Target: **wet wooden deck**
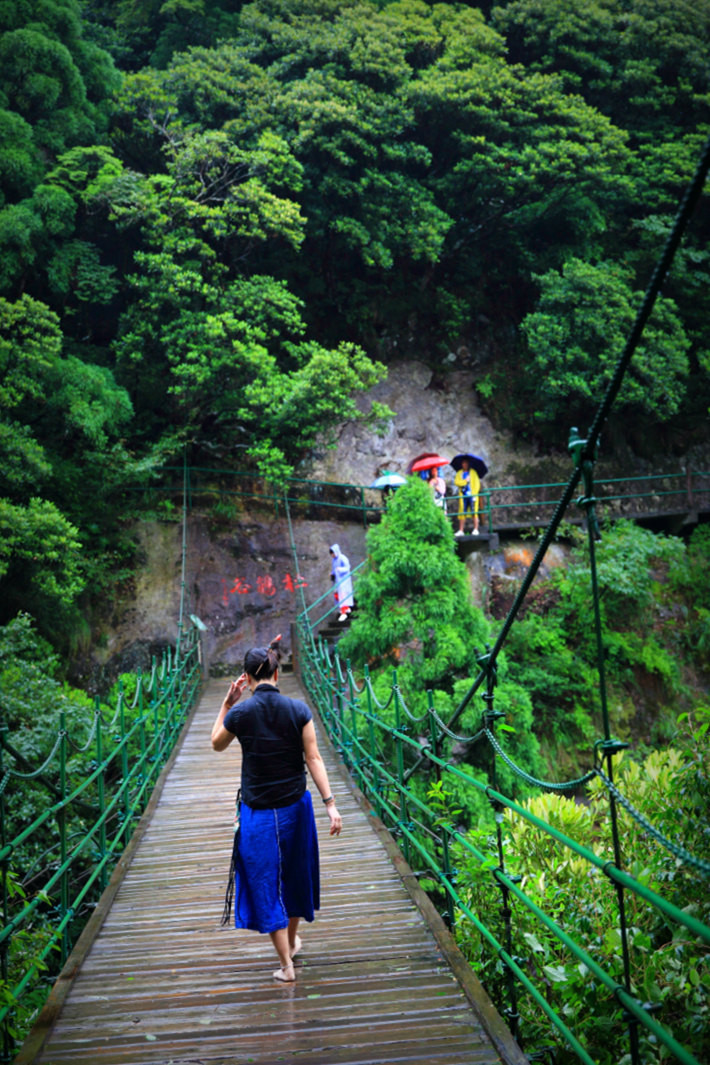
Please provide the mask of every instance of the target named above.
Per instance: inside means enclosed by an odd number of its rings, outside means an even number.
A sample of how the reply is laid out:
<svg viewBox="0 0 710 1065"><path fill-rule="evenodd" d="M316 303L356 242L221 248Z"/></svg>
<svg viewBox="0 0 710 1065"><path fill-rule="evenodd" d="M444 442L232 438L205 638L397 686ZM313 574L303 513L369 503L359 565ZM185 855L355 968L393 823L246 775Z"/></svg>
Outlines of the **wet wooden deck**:
<svg viewBox="0 0 710 1065"><path fill-rule="evenodd" d="M16 1063L54 1065L232 1065L301 1062L305 1065L353 1065L426 1062L432 1065L494 1065L525 1061L434 913L431 930L414 901L423 897L380 823L368 813L319 730L321 748L344 821L343 835L337 839L328 837L325 810L316 802L322 865L322 907L313 924L302 926L304 949L297 959L296 985L279 985L271 976L277 962L268 937L219 926L231 844L233 805L239 770L238 743L219 755L210 749L209 733L226 685L210 681L160 791L140 826L132 856L114 876L112 905L94 919L95 930L79 944ZM301 695L294 677L283 677L282 690Z"/></svg>

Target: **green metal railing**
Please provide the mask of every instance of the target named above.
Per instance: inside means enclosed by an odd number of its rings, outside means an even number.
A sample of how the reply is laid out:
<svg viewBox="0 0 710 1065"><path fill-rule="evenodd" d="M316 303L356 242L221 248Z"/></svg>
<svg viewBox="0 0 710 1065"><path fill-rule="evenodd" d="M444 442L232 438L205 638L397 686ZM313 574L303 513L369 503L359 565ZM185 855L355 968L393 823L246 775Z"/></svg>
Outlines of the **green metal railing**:
<svg viewBox="0 0 710 1065"><path fill-rule="evenodd" d="M53 979L46 970L49 962L64 963L147 803L198 694L202 672L198 625L193 624L183 634L179 650L167 649L159 666L154 660L151 674L137 676L135 694L129 703L120 689L114 709L108 710L96 698L91 722L83 728L70 722L63 710L57 722L56 743L41 764L33 769L17 750L5 728L0 726L0 867L3 889L3 926L0 930L2 1061L10 1062L15 1040L23 1035L17 1023L18 1010L39 1009ZM23 784L46 795L46 807L26 826L17 815ZM41 937L32 948L28 938L39 929ZM18 960L18 949L27 956Z"/></svg>
<svg viewBox="0 0 710 1065"><path fill-rule="evenodd" d="M641 1064L640 1031L662 1052L655 1060L671 1057L684 1065L702 1065L695 1053L654 1017L648 1004L636 993L635 968L638 958L627 911L630 897L650 908L662 921L682 930L698 943L710 948L710 928L687 907L677 906L624 869L624 844L620 827L620 807L632 817L641 830L697 876L710 879L710 862L691 854L648 822L614 783L614 755L627 746L613 737L607 703L603 630L596 571L596 543L600 536L597 509L603 498L593 473L601 428L615 400L689 218L701 194L710 166L710 139L684 201L606 393L585 439L573 428L568 442L575 469L557 500L537 501L555 507L536 553L493 647L478 655L479 673L447 722L436 711L430 691L426 713L418 716L411 714L394 672L387 702L379 703L366 667L360 684L349 667L313 632L308 609L297 618L296 660L304 683L346 765L380 817L400 841L407 861L430 875L444 894L450 922L468 921L493 950L507 977L507 1014L514 1036L519 1036L519 987L524 987L580 1062L595 1063L574 1032L569 1018L551 1006L544 982L532 980L530 968L513 950L514 901L532 915L575 957L602 996L621 1011L628 1034L628 1062ZM496 707L497 660L547 550L565 518L580 484L583 492L575 501L584 513L588 541L602 732L592 751L589 770L575 781L540 781L508 757L495 733L497 720L505 715ZM516 858L505 846L505 812L531 825L610 881L622 960L612 971L594 956L594 942L578 943L552 915L545 913L505 865ZM571 794L596 777L605 789L612 859L599 855L498 790L496 781L499 758L529 786ZM470 836L460 832L440 803L424 801L412 782L421 771L428 781L454 776L489 799L495 813L493 853L485 854ZM458 846L499 891L501 936L472 908L459 889L450 854ZM488 744L491 769L487 784L458 765L452 744ZM477 692L484 705L477 734L460 736L453 729ZM637 499L645 493L629 492L625 480L623 493L613 487L606 499Z"/></svg>
<svg viewBox="0 0 710 1065"><path fill-rule="evenodd" d="M187 507L239 505L250 502L280 517L287 507L292 516L317 520L357 521L366 528L380 520L385 511L379 491L347 483L288 478L278 489L251 472L193 466L185 468L166 466L155 472L152 482L139 489L145 496L160 499L187 499ZM710 511L710 472L685 470L627 477L600 478L596 482L597 502L606 516L637 518L662 514L690 514ZM508 528L544 527L557 504L566 482L551 482L538 484L481 486L479 509L482 530L489 533ZM446 509L451 518L457 515L458 496L446 497Z"/></svg>
<svg viewBox="0 0 710 1065"><path fill-rule="evenodd" d="M417 716L410 713L394 672L388 700L383 703L377 699L366 667L360 685L348 665L320 638L314 638L304 614L300 615L296 658L303 682L343 760L380 817L399 841L407 860L416 870L430 874L445 895L449 923L470 922L513 976L532 997L567 1044L586 1065L595 1065L565 1018L548 1004L544 984L536 986L523 960L511 951L514 918L510 900L514 899L536 917L578 961L628 1015L633 1060L639 1060L637 1026L641 1026L682 1065L703 1065L651 1012L647 1004L633 992L632 956L624 905L624 895L629 892L657 911L665 921L685 929L690 935L710 947L710 927L623 870L620 842L615 841L615 859L610 861L538 817L528 809L457 765L451 751L454 744L490 743L495 757L503 756L514 769L519 769L505 754L493 731L498 714L493 707L493 685L487 687L480 731L474 736L459 735L438 715L429 692L427 713ZM410 783L416 771L429 780L454 776L486 797L496 812L507 810L555 840L606 877L617 896L620 933L625 944L624 975L606 970L587 947L577 942L519 886L519 878L506 871L506 861L515 863L515 855L504 848L502 818L496 817L496 850L486 854L444 815L440 806L425 802ZM619 799L655 840L701 875L710 878L710 865L648 825L602 771L600 759L626 745L614 742L597 744L597 758L591 771L574 780L560 782L540 781L521 771L526 782L561 792L577 792L595 776L606 786L610 806ZM451 854L455 844L471 856L501 890L503 938L473 910L459 888ZM510 986L507 1014L514 1035L519 1036L519 1001L514 986Z"/></svg>

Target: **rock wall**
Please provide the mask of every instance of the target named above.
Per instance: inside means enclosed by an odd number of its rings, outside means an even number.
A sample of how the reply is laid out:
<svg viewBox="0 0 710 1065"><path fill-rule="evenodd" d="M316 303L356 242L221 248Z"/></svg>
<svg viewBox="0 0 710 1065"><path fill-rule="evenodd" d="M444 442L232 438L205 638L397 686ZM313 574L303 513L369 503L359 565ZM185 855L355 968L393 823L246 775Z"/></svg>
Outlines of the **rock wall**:
<svg viewBox="0 0 710 1065"><path fill-rule="evenodd" d="M476 375L471 371L452 371L443 376L435 376L432 370L422 363L409 361L391 364L387 379L377 384L360 402L361 409L367 409L373 400L387 405L395 414L379 434L361 423L346 424L340 430L332 447L323 446L313 451L307 460L308 476L318 479L369 485L383 468L405 473L408 462L421 451L438 451L447 458L466 450L481 455L492 473L501 475L515 458L509 438L497 432L480 410L475 389Z"/></svg>
<svg viewBox="0 0 710 1065"><path fill-rule="evenodd" d="M311 611L314 621L331 608L334 602L331 589L329 546L336 541L355 567L365 557L365 531L362 524L340 525L331 521L296 521L297 558L291 550L287 520L243 511L232 526L217 524L205 515L193 513L188 520L183 625L190 625L190 615L196 615L207 627L202 639L208 666L213 675L239 674L245 651L254 645L263 645L281 631L284 653L291 654L290 626L299 612L324 596L323 602ZM97 690L106 687L121 671L149 668L152 655L175 642L179 624L182 581L182 529L180 523L141 522L134 528L139 547L139 566L133 588L124 602L115 604L106 639L94 652L81 680Z"/></svg>
<svg viewBox="0 0 710 1065"><path fill-rule="evenodd" d="M292 556L286 519L242 508L231 525L217 522L216 516L190 516L184 617L195 614L208 626L203 642L213 674L238 673L245 650L282 632L285 652L290 652L290 626L298 612L324 595L323 608L313 610L316 617L331 605L329 544L338 541L354 567L365 558L365 529L356 521L293 519L299 557ZM460 450L479 453L489 466L487 484L566 482L573 467L563 445L558 455L540 455L515 445L510 437L497 431L479 409L473 370L456 369L439 376L421 362L392 363L388 378L360 400L363 411L376 399L396 412L379 435L361 423L343 425L332 444L322 441L303 464L298 474L311 479L367 485L385 468L402 472L418 452L439 450L447 459ZM180 613L181 577L181 525L145 522L136 527L140 558L135 583L126 601L116 605L100 646L74 671L77 682L102 689L121 671L149 667L151 655L175 641ZM478 550L467 559L474 601L502 617L535 550L530 541L504 545L493 555ZM549 567L564 564L565 549L552 547L546 557L540 580ZM380 492L365 492L365 501L380 506Z"/></svg>
<svg viewBox="0 0 710 1065"><path fill-rule="evenodd" d="M312 621L317 623L333 606L328 547L337 541L355 569L366 557L365 529L362 524L296 519L293 524L298 557L291 550L286 520L244 513L233 526L216 525L204 514L192 513L188 522L183 624L191 626L190 615L196 615L206 627L202 637L207 669L214 676L238 675L246 649L267 643L280 631L286 661L291 653L291 624L306 606ZM107 636L74 679L97 691L105 690L121 672L150 668L152 656L175 644L179 626L182 579L182 529L179 523L140 522L135 528L140 564L130 597L115 606ZM537 548L528 541L508 541L492 553L482 545L466 559L474 602L499 618L506 614ZM554 567L566 564L567 549L555 544L548 551L536 581L543 582Z"/></svg>
<svg viewBox="0 0 710 1065"><path fill-rule="evenodd" d="M481 409L475 386L478 376L474 369L450 369L438 373L420 361L391 362L387 378L358 400L361 410L368 410L373 399L385 404L395 413L379 435L362 423L344 424L331 442L325 440L306 457L300 474L318 479L367 485L384 469L405 473L408 462L421 451L439 451L446 457L466 450L481 455L488 465L487 485L566 482L574 469L566 446L571 425L561 422L557 450L542 453L504 432L497 431ZM597 475L610 477L659 473L681 473L687 466L696 470L710 470L710 441L695 444L690 450L667 451L658 447L656 427L650 420L644 454L633 451L623 434L623 427L604 428L598 452Z"/></svg>

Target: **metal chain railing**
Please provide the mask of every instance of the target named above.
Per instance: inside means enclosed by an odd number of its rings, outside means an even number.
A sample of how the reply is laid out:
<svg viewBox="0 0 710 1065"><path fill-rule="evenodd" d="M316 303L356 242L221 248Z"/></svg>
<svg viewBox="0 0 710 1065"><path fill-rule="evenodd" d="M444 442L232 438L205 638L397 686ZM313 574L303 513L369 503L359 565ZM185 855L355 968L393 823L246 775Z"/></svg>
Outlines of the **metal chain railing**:
<svg viewBox="0 0 710 1065"><path fill-rule="evenodd" d="M704 877L710 877L710 862L693 855L683 846L671 840L656 827L643 815L634 806L602 771L598 768L594 771L608 791L644 831L646 835L684 864L693 868Z"/></svg>
<svg viewBox="0 0 710 1065"><path fill-rule="evenodd" d="M186 498L188 510L201 503L203 507L234 506L234 518L245 504L268 510L279 518L286 506L291 519L294 514L318 520L335 520L362 523L366 529L380 521L385 512L379 491L355 484L286 478L280 491L270 488L268 482L249 471L190 466L176 467L165 466L154 472L152 482L131 491L169 499ZM710 507L710 471L681 469L648 475L630 474L626 477L606 477L598 479L598 504L614 517L636 518L656 514L679 514ZM490 534L510 528L543 528L559 499L547 497L554 491L561 492L566 484L555 482L544 484L485 485L481 487L481 530Z"/></svg>
<svg viewBox="0 0 710 1065"><path fill-rule="evenodd" d="M564 945L622 1008L628 1033L630 1065L641 1065L640 1031L684 1065L700 1065L696 1056L651 1015L634 984L634 960L627 909L629 898L641 901L709 947L710 928L687 909L680 908L624 870L618 807L625 809L646 835L703 876L710 874L710 864L672 841L640 814L614 783L614 755L627 746L612 735L606 692L604 637L596 566L596 542L600 538L594 475L595 456L601 429L621 386L685 228L703 190L710 165L710 138L657 265L628 340L586 438L573 429L568 444L575 466L493 647L478 657L479 673L446 724L440 721L428 692L429 737L415 739L402 724L408 711L393 671L388 719L382 718L382 705L375 707L369 673L359 689L348 666L312 635L307 610L298 618L304 652L301 661L303 679L342 757L379 814L401 841L405 857L429 870L445 894L449 915L463 914L493 948L507 975L508 1021L517 1036L519 1018L517 986L522 984L583 1063L592 1060L559 1012L552 1009L543 990L536 988L512 951L513 898L537 918ZM495 709L496 661L551 543L581 483L584 492L576 501L585 513L590 570L602 735L595 745L593 769L574 780L558 783L537 779L508 757L495 735L496 720L504 714ZM520 887L515 876L507 874L503 822L506 809L603 873L615 891L622 974L606 971L583 945L579 944ZM608 796L612 861L603 858L500 792L496 780L498 759L530 785L552 791L575 791L599 776ZM435 806L427 805L411 785L419 766L434 770L438 782L448 773L486 796L495 811L495 856L482 854ZM458 892L449 847L454 840L477 860L498 886L501 896L502 938L494 933ZM487 785L440 754L443 741L457 736L452 729L477 692L484 703L482 726L474 739L487 738L492 757ZM433 853L415 830L414 809L439 830ZM606 762L605 774L596 763L597 754ZM405 769L405 751L413 764Z"/></svg>
<svg viewBox="0 0 710 1065"><path fill-rule="evenodd" d="M575 779L563 782L552 782L538 778L526 771L512 760L506 753L498 740L491 730L485 729L485 735L495 752L514 773L531 786L548 791L573 792L582 787L594 778L597 774L596 770L592 770Z"/></svg>
<svg viewBox="0 0 710 1065"><path fill-rule="evenodd" d="M402 728L402 719L389 724L373 707L366 684L355 694L354 687L342 680L352 674L322 640L314 640L315 653L302 653L302 679L345 763L380 815L399 839L408 861L422 864L447 895L447 902L456 913L474 924L518 983L522 983L582 1062L593 1061L570 1030L568 1020L551 1007L540 988L535 987L512 949L512 896L538 918L623 1005L630 1019L664 1045L682 1065L703 1064L648 1012L646 1005L626 986L626 972L621 980L605 968L522 890L513 874L506 874L501 813L507 809L589 863L608 879L614 890L630 893L654 908L669 921L685 928L693 936L710 947L710 928L625 871L616 861L608 861L505 795L440 753L442 736L436 725L437 712L430 714L431 730L427 736L414 737ZM405 765L406 751L415 764L420 758L440 775L451 775L485 796L496 812L495 856L483 854L472 841L407 784ZM457 885L458 875L451 863L450 846L454 841L474 857L503 891L503 940L467 904ZM415 827L423 817L428 820L427 838L438 840L434 851L428 851ZM505 1014L514 1031L519 1017L515 994ZM497 755L501 748L489 727L485 733ZM391 685L395 707L398 697L398 687L394 670ZM597 769L578 779L580 786L599 774ZM619 803L626 808L628 802L616 787ZM489 705L483 715L490 719L492 712ZM661 834L651 826L654 840Z"/></svg>
<svg viewBox="0 0 710 1065"><path fill-rule="evenodd" d="M133 702L127 707L121 682L113 712L103 715L100 699L96 699L88 738L82 742L69 731L65 711L60 712L54 746L41 765L28 773L15 766L28 760L7 741L7 729L0 725L0 874L2 882L3 927L0 931L0 1029L2 1033L1 1062L10 1062L16 1041L24 1037L23 1023L17 1019L33 990L46 986L45 971L52 952L58 950L63 965L94 903L107 884L110 871L127 844L135 824L146 807L162 769L173 749L191 708L195 705L202 681L202 655L200 637L202 622L191 615L187 626L187 531L189 475L184 465L181 592L176 647L166 647L159 663L154 656L149 675L137 674ZM13 809L19 806L18 786L32 782L46 789L56 800L24 827L13 819ZM13 941L22 936L26 961L18 967L12 955Z"/></svg>
<svg viewBox="0 0 710 1065"><path fill-rule="evenodd" d="M98 712L94 714L95 753L89 759L80 760L70 749L92 755L85 745L72 745L65 712L61 714L52 753L33 774L21 772L13 767L15 756L4 729L0 729L0 769L9 785L0 795L0 869L3 887L3 924L0 934L1 981L0 1024L3 1034L2 1061L10 1062L15 1042L13 1035L26 995L44 984L47 961L58 950L63 964L97 895L107 884L109 872L128 841L136 821L145 808L161 770L173 748L200 688L201 670L196 627L184 634L182 653L171 669L152 670L152 684L139 677L137 704L128 716L122 694L118 696L119 731L103 723ZM15 820L14 812L21 804L17 788L30 783L47 787L58 798L27 825ZM18 971L11 942L21 934L28 963ZM41 934L36 951L30 944L39 927ZM40 872L34 853L44 854ZM28 870L32 870L32 886L27 885ZM13 896L13 884L23 889Z"/></svg>

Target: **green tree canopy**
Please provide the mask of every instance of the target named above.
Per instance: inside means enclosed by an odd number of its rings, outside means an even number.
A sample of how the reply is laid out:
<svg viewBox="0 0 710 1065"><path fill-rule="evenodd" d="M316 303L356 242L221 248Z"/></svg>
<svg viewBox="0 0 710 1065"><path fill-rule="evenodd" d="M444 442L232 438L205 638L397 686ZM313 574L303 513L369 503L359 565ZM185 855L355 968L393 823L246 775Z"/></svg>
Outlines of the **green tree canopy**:
<svg viewBox="0 0 710 1065"><path fill-rule="evenodd" d="M130 475L130 466L118 438L133 413L129 397L108 368L90 364L65 352L58 317L40 302L26 295L14 303L0 298L0 514L2 529L0 561L4 621L19 608L31 610L46 632L54 612L68 609L84 587L87 563L82 557L81 533L72 518L86 518L87 509L95 522L101 502L117 477L106 468L121 467Z"/></svg>
<svg viewBox="0 0 710 1065"><path fill-rule="evenodd" d="M680 131L692 131L698 122L707 122L710 82L707 60L707 43L710 32L710 3L706 0L596 0L582 4L570 4L562 0L516 0L493 9L492 24L506 35L512 61L523 63L527 68L561 75L567 88L583 95L588 102L645 141L677 139Z"/></svg>
<svg viewBox="0 0 710 1065"><path fill-rule="evenodd" d="M539 278L541 292L538 309L525 318L522 327L538 372L538 417L554 421L563 412L567 419L586 421L604 394L634 321L643 294L632 290L630 273L618 264L603 262L595 265L572 258L560 272L552 271ZM672 300L659 298L623 383L618 400L621 409L641 411L659 420L666 419L678 411L684 394L689 365L687 355L690 344Z"/></svg>
<svg viewBox="0 0 710 1065"><path fill-rule="evenodd" d="M105 100L118 85L118 75L108 54L82 36L81 9L77 0L19 0L0 5L0 107L16 114L31 126L35 145L46 156L52 157L71 145L92 139L104 124Z"/></svg>
<svg viewBox="0 0 710 1065"><path fill-rule="evenodd" d="M455 679L475 670L476 647L481 650L490 632L482 613L473 605L468 574L457 554L451 527L441 509L435 506L429 486L418 478L411 478L390 500L382 522L367 533L368 565L356 584L357 609L349 631L339 643L339 653L358 667L368 663L373 671L385 666L398 666L400 682L408 700L422 704L427 687L452 692Z"/></svg>

